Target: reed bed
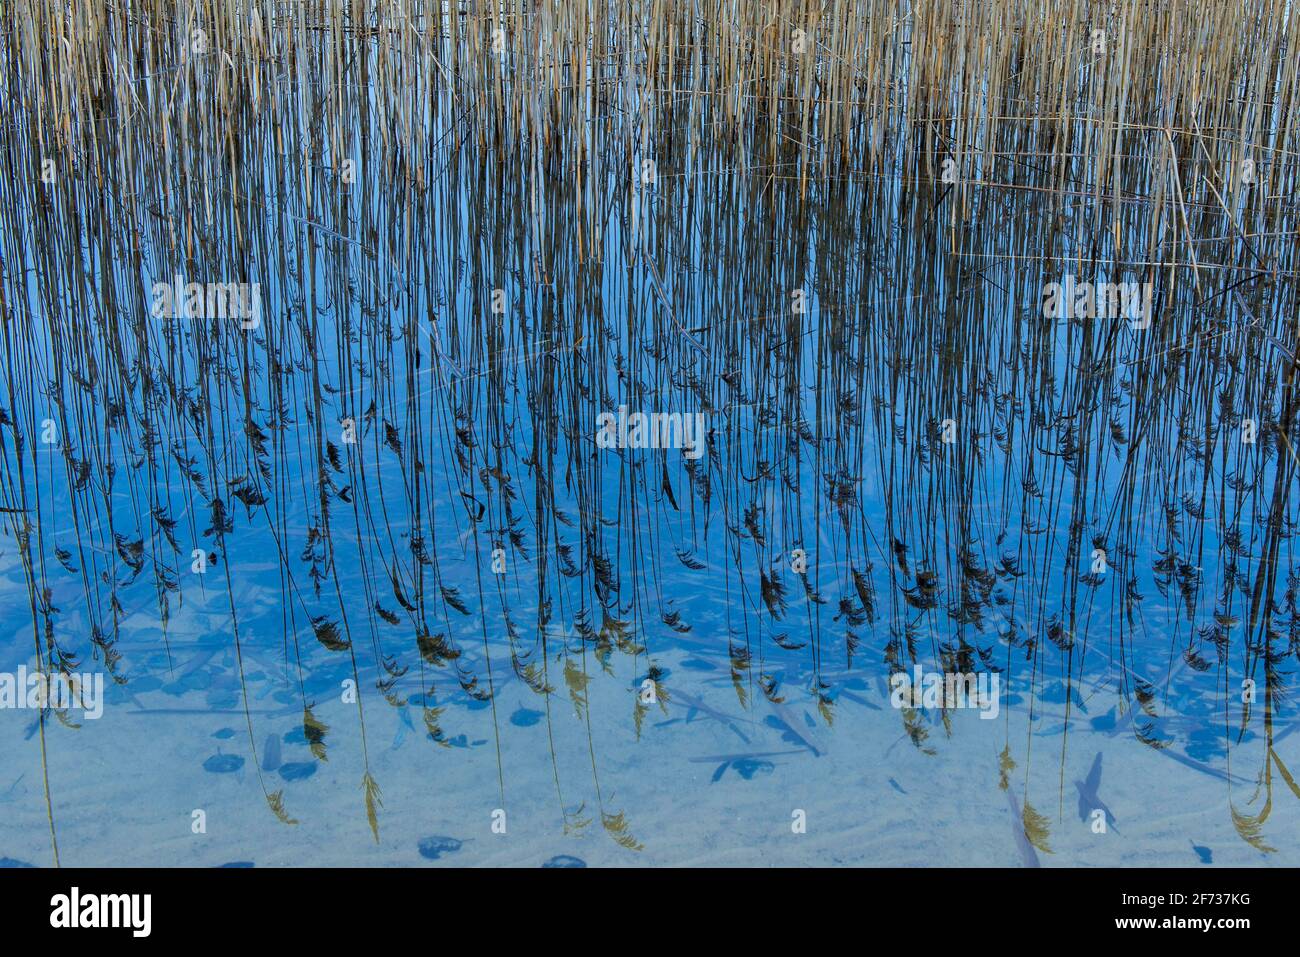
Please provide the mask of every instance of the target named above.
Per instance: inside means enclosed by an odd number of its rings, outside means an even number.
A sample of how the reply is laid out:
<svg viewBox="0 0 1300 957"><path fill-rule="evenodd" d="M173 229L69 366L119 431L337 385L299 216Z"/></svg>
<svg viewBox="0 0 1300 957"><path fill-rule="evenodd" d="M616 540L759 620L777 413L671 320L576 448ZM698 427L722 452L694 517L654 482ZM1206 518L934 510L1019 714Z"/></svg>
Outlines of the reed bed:
<svg viewBox="0 0 1300 957"><path fill-rule="evenodd" d="M575 190L602 192L602 164L625 175L664 119L690 128L690 144L676 156L678 168L697 161L704 139L725 158L785 165L805 183L810 172L907 172L913 179L933 175L939 156L957 161L963 183L1027 168L1042 171L1044 185L1085 191L1118 207L1126 197L1126 162L1138 160L1141 191L1171 216L1176 197L1151 187L1169 181L1168 168L1196 158L1216 172L1222 201L1235 210L1244 199L1243 164L1292 168L1296 149L1296 10L1287 0L1241 5L1221 0L1164 2L898 2L654 3L464 2L111 3L15 2L4 48L7 93L33 121L25 134L39 154L75 164L102 138L118 138L117 153L148 152L170 162L186 137L206 144L214 162L239 156L238 124L257 118L277 131L277 151L295 150L327 164L378 138L381 159L418 187L442 137L471 138L563 163ZM621 157L590 149L596 126L609 145L621 144ZM356 129L353 111L373 107L376 128ZM1295 187L1289 173L1270 182L1278 193ZM1203 184L1181 202L1207 198ZM142 140L132 117L153 132Z"/></svg>
<svg viewBox="0 0 1300 957"><path fill-rule="evenodd" d="M229 603L229 640L242 667L249 641L231 583L255 540L273 550L281 595L279 660L319 759L329 747L367 748L366 708L413 713L434 743L444 744L458 706L489 701L505 681L532 689L549 723L577 713L598 743L603 722L644 723L651 706L630 692L626 714L592 718L591 681L650 677L662 701L672 700L659 668L681 648L715 663L742 708L803 702L832 726L846 674L890 674L935 661L947 671L997 667L1035 698L1049 684L1103 689L1118 723L1158 754L1178 752L1175 718L1217 720L1225 740L1265 742L1258 762L1270 801L1233 822L1247 842L1266 850L1273 767L1296 789L1273 748L1274 724L1290 721L1286 664L1300 652L1292 544L1296 518L1295 6L1221 3L174 4L16 3L0 55L12 105L2 156L0 503L28 585L33 650L42 669L69 671L86 659L130 687L127 622L146 608L166 633L170 617L195 589L216 589ZM706 416L708 441L697 461L668 450L597 451L597 414L614 409L695 409ZM260 284L263 322L255 329L150 315L150 288L171 278ZM1155 319L1147 330L1104 318L1046 319L1044 285L1066 274L1149 283ZM590 747L591 782L562 779L556 762L557 820L601 827L634 850L643 841L624 809L611 805ZM319 674L357 681L355 739L330 731L318 713ZM901 711L901 733L926 751L939 747L950 716ZM383 798L366 760L364 811L377 841ZM707 584L726 596L703 625L686 597ZM295 820L282 791L260 782L272 814ZM495 740L500 799L507 802L509 749ZM1257 703L1235 696L1243 678L1258 681ZM46 783L54 839L58 782ZM195 548L212 568L189 574Z"/></svg>

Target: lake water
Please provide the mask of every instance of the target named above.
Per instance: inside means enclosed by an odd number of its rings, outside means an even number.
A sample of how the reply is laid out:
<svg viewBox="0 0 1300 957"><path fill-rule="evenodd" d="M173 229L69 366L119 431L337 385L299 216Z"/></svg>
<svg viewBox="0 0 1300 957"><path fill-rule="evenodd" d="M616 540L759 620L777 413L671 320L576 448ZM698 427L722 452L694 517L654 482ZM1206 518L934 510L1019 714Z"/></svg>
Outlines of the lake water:
<svg viewBox="0 0 1300 957"><path fill-rule="evenodd" d="M101 675L103 714L35 707L20 693L0 713L0 858L80 865L669 865L1299 864L1294 692L1297 648L1293 246L1237 236L1207 199L1173 229L1167 208L956 183L910 171L869 175L851 162L802 174L796 161L737 163L736 144L687 145L680 123L648 135L653 163L628 169L594 129L583 175L434 118L427 152L411 160L358 107L342 154L297 151L313 134L252 120L240 130L237 161L219 144L183 141L162 173L155 153L102 144L98 163L8 190L1 405L0 670ZM1287 233L1293 210L1243 201L1247 231Z"/></svg>

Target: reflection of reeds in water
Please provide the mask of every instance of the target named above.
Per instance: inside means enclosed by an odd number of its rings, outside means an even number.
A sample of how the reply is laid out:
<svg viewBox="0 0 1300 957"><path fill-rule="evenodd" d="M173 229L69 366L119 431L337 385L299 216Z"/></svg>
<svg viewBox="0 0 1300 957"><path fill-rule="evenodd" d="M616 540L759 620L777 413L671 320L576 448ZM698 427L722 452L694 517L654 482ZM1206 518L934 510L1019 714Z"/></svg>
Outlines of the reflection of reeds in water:
<svg viewBox="0 0 1300 957"><path fill-rule="evenodd" d="M1162 753L1161 715L1172 707L1147 666L1174 652L1179 673L1216 675L1220 723L1253 724L1253 707L1233 708L1241 678L1259 681L1267 749L1261 779L1296 785L1271 748L1288 657L1300 651L1289 543L1295 461L1294 102L1293 8L1273 2L1248 19L1221 5L1053 4L765 5L724 26L698 24L694 8L452 5L203 4L181 11L20 2L3 48L7 91L18 103L5 138L4 380L3 507L25 568L38 662L65 672L92 655L123 682L121 621L147 602L164 628L189 589L193 548L217 560L201 587L225 589L240 673L244 655L232 582L244 536L268 535L278 560L286 659L296 674L305 735L320 761L335 744L316 712L310 676L323 655L347 657L365 754L365 707L414 708L439 744L456 691L495 706L500 683L517 679L544 700L548 730L563 694L587 725L596 809L614 840L635 848L632 825L601 791L592 687L602 672L648 676L662 704L673 694L656 669L678 647L722 662L741 706L803 694L829 725L845 669L1003 669L1035 688L1056 679L1075 689L1109 667L1119 720ZM1115 319L1044 319L1041 289L1063 275L1151 283L1156 317L1147 331ZM707 453L596 450L595 416L618 407L705 412ZM151 317L150 286L173 277L262 284L260 327ZM554 761L558 810L566 829L590 823L576 804ZM367 757L361 789L376 840L381 796ZM690 619L706 587L726 596L706 629ZM933 727L908 709L905 732L925 749ZM59 618L73 601L89 626L85 640ZM1243 838L1257 842L1266 812L1239 816ZM497 733L496 758L503 807L508 759ZM282 793L263 788L272 811L291 822ZM637 731L651 705L630 696Z"/></svg>

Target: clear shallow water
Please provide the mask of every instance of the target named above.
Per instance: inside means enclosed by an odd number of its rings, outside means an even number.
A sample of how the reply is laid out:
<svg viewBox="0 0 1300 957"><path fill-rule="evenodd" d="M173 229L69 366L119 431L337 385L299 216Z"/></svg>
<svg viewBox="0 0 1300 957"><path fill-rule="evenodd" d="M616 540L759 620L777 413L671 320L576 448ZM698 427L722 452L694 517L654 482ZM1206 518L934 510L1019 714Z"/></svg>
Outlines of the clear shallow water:
<svg viewBox="0 0 1300 957"><path fill-rule="evenodd" d="M1134 250L1178 242L1140 206L1126 213L1118 246L1090 209L976 189L971 220L946 220L938 183L827 177L810 190L698 158L674 174L670 130L656 181L584 192L469 143L444 148L423 191L388 171L378 145L361 182L345 184L283 158L238 178L196 155L196 179L152 208L114 184L93 198L85 182L59 195L52 224L25 193L8 199L30 236L6 271L3 605L0 669L54 662L108 678L104 717L0 709L0 855L38 863L83 864L541 864L563 854L594 864L1294 864L1293 690L1293 286L1285 248L1262 268L1204 207L1192 209L1204 271L1144 268ZM1043 288L1068 273L1152 283L1154 322L1043 316ZM257 282L261 322L151 316L152 283L180 274L190 282ZM996 716L972 708L894 707L889 679L915 670L999 676ZM621 408L703 416L700 448L602 448L597 417Z"/></svg>

